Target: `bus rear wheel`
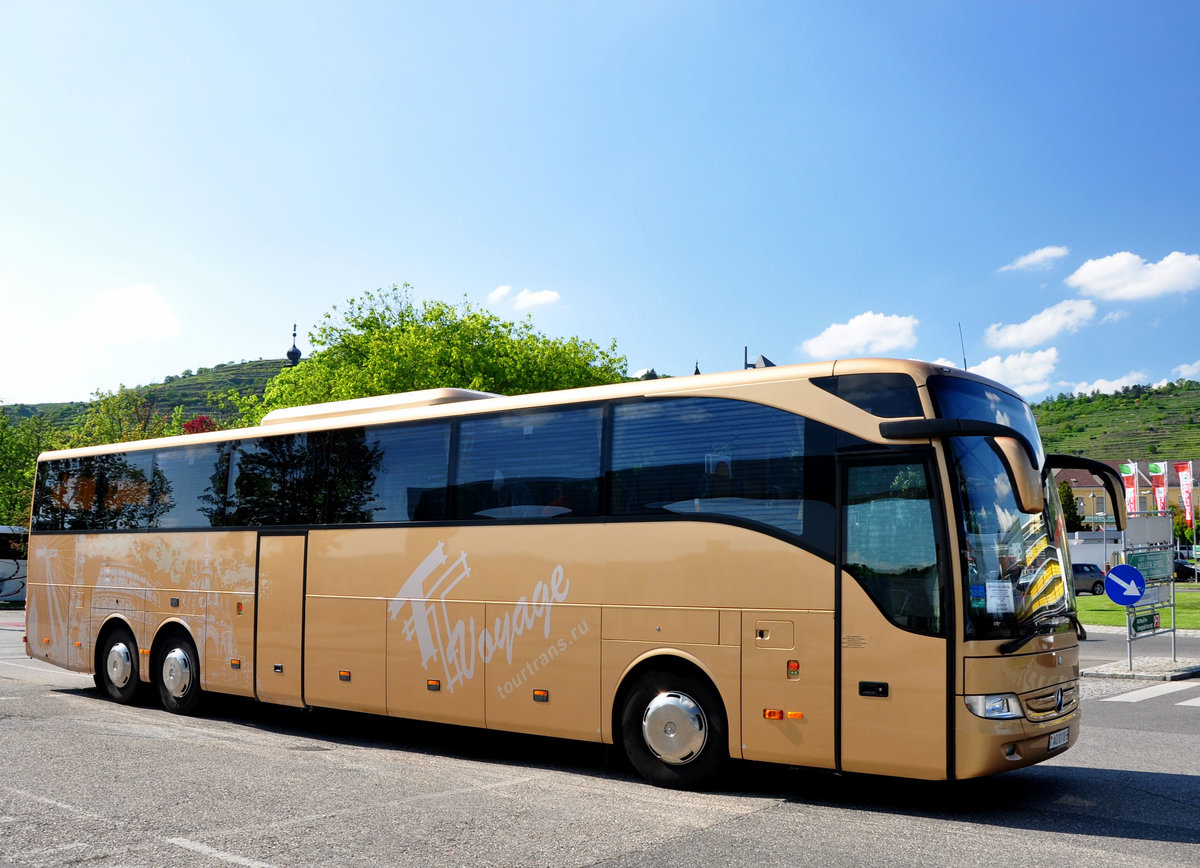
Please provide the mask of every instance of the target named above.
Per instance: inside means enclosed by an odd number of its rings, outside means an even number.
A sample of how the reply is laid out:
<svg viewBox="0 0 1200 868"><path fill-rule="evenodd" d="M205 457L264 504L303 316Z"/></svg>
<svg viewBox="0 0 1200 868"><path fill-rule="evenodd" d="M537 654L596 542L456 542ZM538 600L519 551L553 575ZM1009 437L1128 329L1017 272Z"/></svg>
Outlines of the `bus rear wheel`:
<svg viewBox="0 0 1200 868"><path fill-rule="evenodd" d="M182 633L174 633L162 644L155 666L155 677L162 705L167 711L178 714L190 714L195 708L200 698L199 667L197 652L191 639Z"/></svg>
<svg viewBox="0 0 1200 868"><path fill-rule="evenodd" d="M138 671L138 649L132 633L126 627L118 627L110 632L103 643L95 678L96 684L108 693L111 698L121 703L129 703L135 696L140 685L140 679Z"/></svg>
<svg viewBox="0 0 1200 868"><path fill-rule="evenodd" d="M655 785L677 789L695 789L713 784L728 758L726 726L720 697L707 681L696 675L655 670L640 676L627 695L622 715L621 736L625 752L634 768L646 779Z"/></svg>

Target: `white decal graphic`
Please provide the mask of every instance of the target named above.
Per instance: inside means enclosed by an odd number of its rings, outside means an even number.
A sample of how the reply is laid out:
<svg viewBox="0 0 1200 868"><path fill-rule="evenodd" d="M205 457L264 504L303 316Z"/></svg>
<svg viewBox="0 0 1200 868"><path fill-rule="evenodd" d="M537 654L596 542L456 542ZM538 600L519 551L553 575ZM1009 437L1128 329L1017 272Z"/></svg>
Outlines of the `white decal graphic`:
<svg viewBox="0 0 1200 868"><path fill-rule="evenodd" d="M457 684L472 678L477 657L486 664L501 650L511 665L516 638L535 628L541 620L543 636L549 639L552 604L564 602L571 586L561 565L555 567L548 582L538 580L528 598L522 597L489 627L485 626L477 632L475 619L452 619L447 603L447 597L457 584L471 574L466 552L461 552L456 560L450 563L443 541L439 543L407 579L389 605L389 616L395 621L408 606L411 612L403 624L404 636L410 640L416 638L423 668L428 669L431 661L441 659L448 690L452 692Z"/></svg>

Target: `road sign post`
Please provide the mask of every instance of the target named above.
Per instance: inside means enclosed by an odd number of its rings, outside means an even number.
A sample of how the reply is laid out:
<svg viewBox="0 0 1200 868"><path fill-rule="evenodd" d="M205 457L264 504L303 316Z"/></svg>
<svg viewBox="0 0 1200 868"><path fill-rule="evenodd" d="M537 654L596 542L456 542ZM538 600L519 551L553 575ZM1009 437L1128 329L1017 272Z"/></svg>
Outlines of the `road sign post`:
<svg viewBox="0 0 1200 868"><path fill-rule="evenodd" d="M1172 552L1164 546L1150 545L1126 553L1126 563L1113 567L1105 577L1105 591L1110 600L1126 608L1127 620L1127 646L1129 669L1133 669L1132 644L1135 640L1170 632L1172 642L1172 660L1177 659L1175 636L1175 608ZM1170 612L1170 626L1164 628L1162 614L1165 610Z"/></svg>

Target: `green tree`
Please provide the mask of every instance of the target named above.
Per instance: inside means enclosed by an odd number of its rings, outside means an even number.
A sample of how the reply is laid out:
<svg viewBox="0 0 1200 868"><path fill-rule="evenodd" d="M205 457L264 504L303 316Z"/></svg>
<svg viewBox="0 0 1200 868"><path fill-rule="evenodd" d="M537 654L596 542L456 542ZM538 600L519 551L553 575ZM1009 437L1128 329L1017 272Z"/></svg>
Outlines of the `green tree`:
<svg viewBox="0 0 1200 868"><path fill-rule="evenodd" d="M350 298L340 311L335 305L309 339L315 348L308 359L280 373L268 383L261 402L231 391L226 399L238 409L243 424L255 424L271 409L432 388L459 387L506 394L516 394L618 382L626 379L627 359L617 353L615 340L606 350L591 340L550 338L535 330L529 318L514 324L464 302L460 307L437 300L414 304L407 284Z"/></svg>
<svg viewBox="0 0 1200 868"><path fill-rule="evenodd" d="M1063 480L1058 483L1058 492L1062 507L1063 516L1068 533L1086 530L1087 528L1078 511L1077 505L1073 490L1069 482Z"/></svg>
<svg viewBox="0 0 1200 868"><path fill-rule="evenodd" d="M1181 541L1188 545L1193 545L1193 533L1192 529L1188 527L1186 517L1182 507L1173 503L1169 503L1168 508L1172 518L1174 535L1176 539Z"/></svg>
<svg viewBox="0 0 1200 868"><path fill-rule="evenodd" d="M183 427L182 408L178 407L165 414L161 412L142 390L130 389L121 384L117 392L95 392L84 413L76 419L68 433L68 445L74 447L133 441L180 434Z"/></svg>
<svg viewBox="0 0 1200 868"><path fill-rule="evenodd" d="M44 417L39 415L16 421L0 412L0 524L22 526L28 526L37 456L42 452L61 446L61 436Z"/></svg>

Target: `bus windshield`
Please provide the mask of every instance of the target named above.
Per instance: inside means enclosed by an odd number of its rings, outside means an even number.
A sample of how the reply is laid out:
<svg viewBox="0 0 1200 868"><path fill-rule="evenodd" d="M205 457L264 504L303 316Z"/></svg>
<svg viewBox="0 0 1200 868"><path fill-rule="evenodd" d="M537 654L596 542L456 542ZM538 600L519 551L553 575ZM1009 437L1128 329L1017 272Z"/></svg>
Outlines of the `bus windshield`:
<svg viewBox="0 0 1200 868"><path fill-rule="evenodd" d="M1013 429L1029 442L1035 467L1040 470L1044 464L1045 456L1032 411L1027 403L1019 397L998 388L973 380L949 376L929 377L928 384L939 416L948 419L964 419L1001 424Z"/></svg>
<svg viewBox="0 0 1200 868"><path fill-rule="evenodd" d="M1045 485L1046 510L1040 514L1021 513L1002 456L988 437L957 437L951 439L951 454L963 521L965 598L966 604L965 630L967 639L1011 639L1028 633L1032 629L1066 628L1068 617L1074 614L1074 596L1065 577L1071 572L1065 556L1065 529L1054 485Z"/></svg>

